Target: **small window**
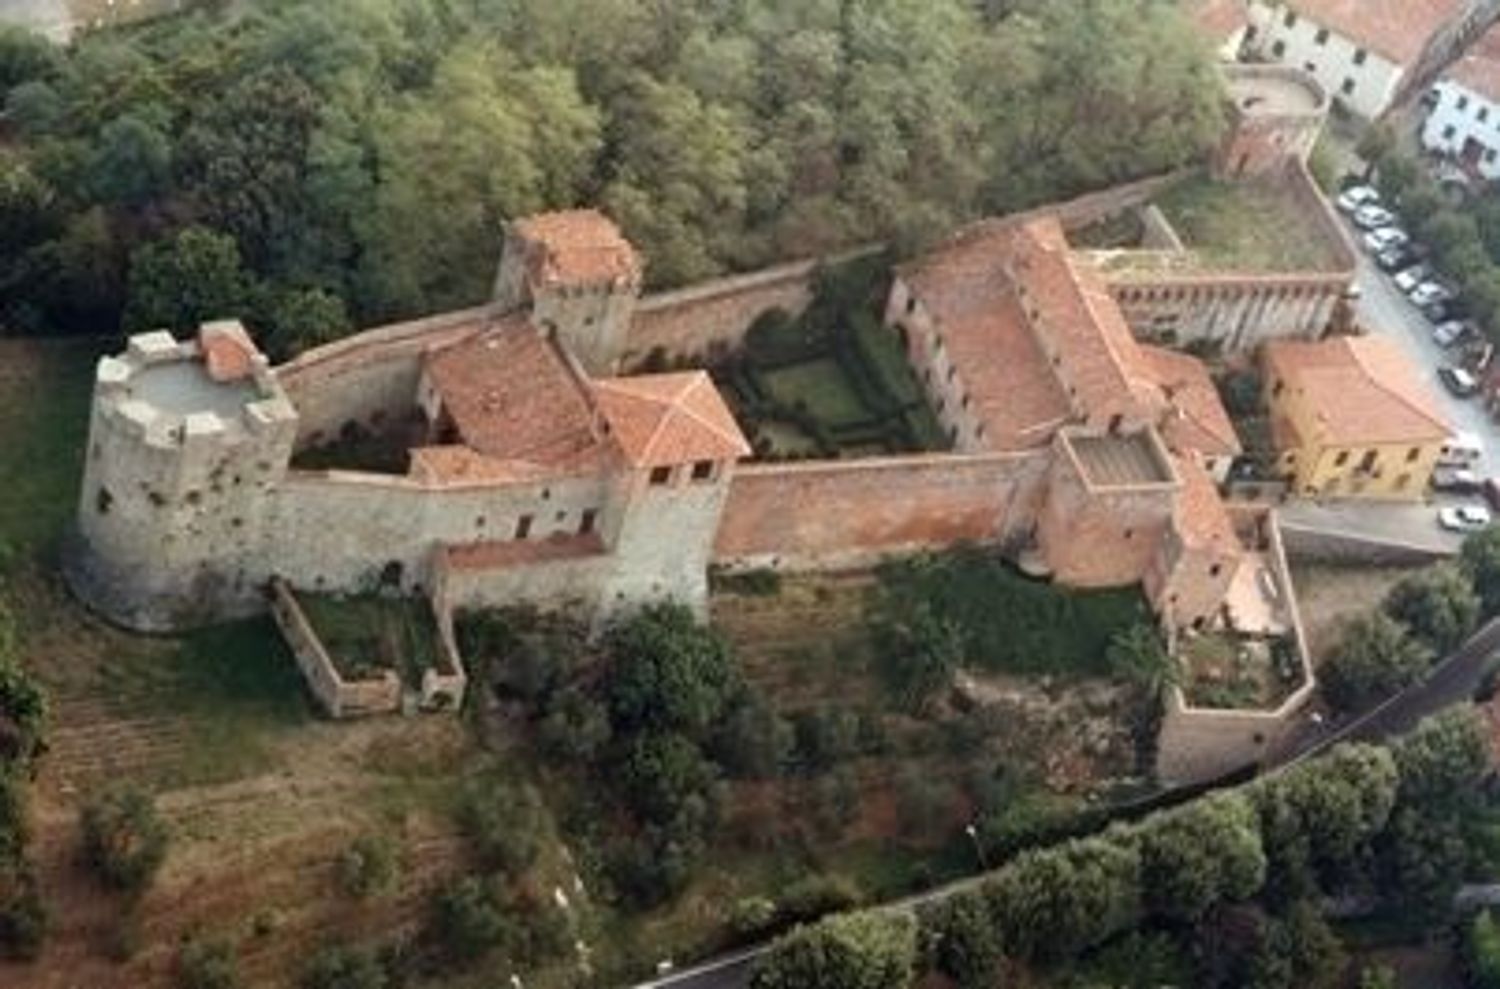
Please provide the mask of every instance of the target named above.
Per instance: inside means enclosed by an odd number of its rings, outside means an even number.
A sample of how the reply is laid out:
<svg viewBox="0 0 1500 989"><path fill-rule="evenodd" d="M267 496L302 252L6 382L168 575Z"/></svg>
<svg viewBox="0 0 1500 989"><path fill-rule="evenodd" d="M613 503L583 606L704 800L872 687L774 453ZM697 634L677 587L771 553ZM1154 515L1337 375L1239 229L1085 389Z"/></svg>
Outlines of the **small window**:
<svg viewBox="0 0 1500 989"><path fill-rule="evenodd" d="M907 299L905 310L908 315L914 313L917 305L917 301L913 295Z"/></svg>
<svg viewBox="0 0 1500 989"><path fill-rule="evenodd" d="M1396 478L1394 486L1395 490L1400 491L1405 490L1410 481L1410 475L1403 473Z"/></svg>
<svg viewBox="0 0 1500 989"><path fill-rule="evenodd" d="M694 481L706 481L712 479L714 472L714 462L710 460L702 460L694 463L692 469L691 476Z"/></svg>
<svg viewBox="0 0 1500 989"><path fill-rule="evenodd" d="M1465 110L1468 106L1470 102L1468 96L1460 95L1456 104L1456 109L1460 111Z"/></svg>
<svg viewBox="0 0 1500 989"><path fill-rule="evenodd" d="M1368 54L1367 50L1360 48L1355 51L1352 61L1355 66L1361 66L1365 64L1367 60Z"/></svg>
<svg viewBox="0 0 1500 989"><path fill-rule="evenodd" d="M112 506L114 498L107 488L99 487L96 497L96 510L100 515L108 514Z"/></svg>
<svg viewBox="0 0 1500 989"><path fill-rule="evenodd" d="M1414 447L1409 449L1406 458L1407 463L1416 461L1419 457L1421 452L1420 448Z"/></svg>
<svg viewBox="0 0 1500 989"><path fill-rule="evenodd" d="M1303 70L1310 74L1316 74L1317 70L1317 65L1311 61L1303 63Z"/></svg>
<svg viewBox="0 0 1500 989"><path fill-rule="evenodd" d="M1297 14L1293 11L1287 11L1284 17L1283 23L1286 28L1291 28L1295 26L1298 19Z"/></svg>
<svg viewBox="0 0 1500 989"><path fill-rule="evenodd" d="M1486 164L1491 164L1495 162L1497 157L1497 151L1494 149L1487 149L1484 154L1484 160Z"/></svg>
<svg viewBox="0 0 1500 989"><path fill-rule="evenodd" d="M583 535L591 534L594 531L597 519L597 509L588 509L583 511L580 517L579 529L579 533Z"/></svg>
<svg viewBox="0 0 1500 989"><path fill-rule="evenodd" d="M1209 571L1210 576L1216 578L1221 575L1223 569L1222 564L1215 562L1217 563L1212 564Z"/></svg>
<svg viewBox="0 0 1500 989"><path fill-rule="evenodd" d="M1322 46L1327 44L1330 34L1329 30L1325 28L1321 28L1317 32L1314 39L1315 44Z"/></svg>
<svg viewBox="0 0 1500 989"><path fill-rule="evenodd" d="M1350 457L1350 453L1347 451L1340 451L1336 456L1334 464L1337 467L1341 467L1346 465Z"/></svg>
<svg viewBox="0 0 1500 989"><path fill-rule="evenodd" d="M1282 58L1285 54L1285 42L1278 40L1271 45L1271 51L1274 58Z"/></svg>
<svg viewBox="0 0 1500 989"><path fill-rule="evenodd" d="M956 374L956 365L950 365L946 373L946 380L950 382L953 380Z"/></svg>
<svg viewBox="0 0 1500 989"><path fill-rule="evenodd" d="M1376 464L1378 456L1378 451L1374 450L1368 450L1361 459L1360 470L1367 472L1373 470Z"/></svg>
<svg viewBox="0 0 1500 989"><path fill-rule="evenodd" d="M649 476L649 483L654 486L660 486L668 484L671 480L672 470L670 466L660 466L652 469Z"/></svg>
<svg viewBox="0 0 1500 989"><path fill-rule="evenodd" d="M1348 96L1352 96L1355 91L1355 81L1351 77L1346 77L1343 81L1340 88L1343 95Z"/></svg>
<svg viewBox="0 0 1500 989"><path fill-rule="evenodd" d="M515 530L515 538L518 540L524 540L529 538L533 522L533 516L529 514L525 514L518 518Z"/></svg>
<svg viewBox="0 0 1500 989"><path fill-rule="evenodd" d="M1442 134L1444 140L1451 140L1455 137L1456 131L1455 126L1450 124L1444 127Z"/></svg>
<svg viewBox="0 0 1500 989"><path fill-rule="evenodd" d="M1284 387L1284 382L1279 379L1274 382L1272 393L1274 397L1278 397L1283 393Z"/></svg>

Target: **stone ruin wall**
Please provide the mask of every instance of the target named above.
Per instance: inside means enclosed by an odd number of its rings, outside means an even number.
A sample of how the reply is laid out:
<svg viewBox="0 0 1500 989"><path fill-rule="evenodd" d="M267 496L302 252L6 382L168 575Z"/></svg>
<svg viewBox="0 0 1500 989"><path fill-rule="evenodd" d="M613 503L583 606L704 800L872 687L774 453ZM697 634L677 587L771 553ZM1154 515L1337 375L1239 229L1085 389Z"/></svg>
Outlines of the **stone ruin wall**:
<svg viewBox="0 0 1500 989"><path fill-rule="evenodd" d="M734 476L715 545L714 564L735 569L770 568L790 570L856 569L873 565L888 555L940 549L967 542L1014 548L1029 540L1044 491L1050 450L1021 453L972 455L942 454L817 463L748 465L740 467Z"/></svg>

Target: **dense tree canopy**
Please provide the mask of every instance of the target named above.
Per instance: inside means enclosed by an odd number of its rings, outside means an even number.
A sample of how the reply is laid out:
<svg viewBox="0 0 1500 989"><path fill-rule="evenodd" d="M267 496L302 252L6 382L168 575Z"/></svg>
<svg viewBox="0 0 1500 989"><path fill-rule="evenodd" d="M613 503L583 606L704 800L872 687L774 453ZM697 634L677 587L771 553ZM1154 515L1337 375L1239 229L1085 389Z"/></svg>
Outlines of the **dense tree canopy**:
<svg viewBox="0 0 1500 989"><path fill-rule="evenodd" d="M184 314L194 307L165 305L139 252L158 262L188 227L231 238L244 269L246 295L213 300L251 320L284 350L309 345L348 326L475 302L485 294L506 220L529 211L591 203L610 209L650 259L648 278L658 286L876 238L911 247L978 212L1011 209L1184 163L1211 144L1220 125L1219 90L1210 55L1173 4L1155 0L1022 1L983 5L961 0L323 0L274 0L224 12L221 5L120 33L87 34L66 52L11 29L0 35L0 102L19 140L0 153L0 325L13 332L113 329L127 307L138 320ZM320 310L310 322L299 317L304 303Z"/></svg>

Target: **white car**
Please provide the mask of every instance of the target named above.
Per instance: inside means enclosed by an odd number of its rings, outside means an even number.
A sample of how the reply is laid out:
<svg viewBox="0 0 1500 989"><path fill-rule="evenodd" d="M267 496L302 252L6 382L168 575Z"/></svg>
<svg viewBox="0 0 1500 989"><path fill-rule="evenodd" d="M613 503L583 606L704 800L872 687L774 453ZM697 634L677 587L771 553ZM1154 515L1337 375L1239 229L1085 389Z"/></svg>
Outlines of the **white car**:
<svg viewBox="0 0 1500 989"><path fill-rule="evenodd" d="M1412 303L1420 308L1434 303L1451 301L1453 297L1452 293L1444 286L1436 282L1428 281L1417 286L1409 292L1408 296Z"/></svg>
<svg viewBox="0 0 1500 989"><path fill-rule="evenodd" d="M1457 506L1440 509L1438 513L1439 526L1447 530L1457 532L1470 532L1484 529L1491 524L1491 512L1482 506Z"/></svg>
<svg viewBox="0 0 1500 989"><path fill-rule="evenodd" d="M1433 341L1445 349L1454 346L1468 337L1470 333L1469 325L1460 320L1449 320L1435 326L1432 332Z"/></svg>
<svg viewBox="0 0 1500 989"><path fill-rule="evenodd" d="M1381 206L1368 205L1358 208L1353 215L1353 222L1361 229L1370 230L1393 225L1398 221L1396 215Z"/></svg>
<svg viewBox="0 0 1500 989"><path fill-rule="evenodd" d="M1362 238L1363 244L1370 253L1375 254L1392 247L1401 247L1410 242L1409 236L1398 227L1391 226L1377 229L1364 234Z"/></svg>
<svg viewBox="0 0 1500 989"><path fill-rule="evenodd" d="M1336 200L1338 208L1345 213L1352 214L1362 207L1372 205L1379 205L1379 196L1376 190L1366 185L1356 185L1345 190Z"/></svg>
<svg viewBox="0 0 1500 989"><path fill-rule="evenodd" d="M1424 282L1429 281L1433 274L1432 268L1425 264L1416 264L1400 272L1393 277L1393 281L1396 286L1403 294L1407 294Z"/></svg>

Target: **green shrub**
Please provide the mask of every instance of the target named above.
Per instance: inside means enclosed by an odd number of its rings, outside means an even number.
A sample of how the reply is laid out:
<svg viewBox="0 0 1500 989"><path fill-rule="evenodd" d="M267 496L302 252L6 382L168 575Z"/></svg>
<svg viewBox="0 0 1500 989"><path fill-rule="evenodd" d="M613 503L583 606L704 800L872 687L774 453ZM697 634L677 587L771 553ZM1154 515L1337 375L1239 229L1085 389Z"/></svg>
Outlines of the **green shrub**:
<svg viewBox="0 0 1500 989"><path fill-rule="evenodd" d="M392 984L386 969L374 955L360 950L343 947L330 947L322 950L312 959L299 982L301 989L388 989Z"/></svg>
<svg viewBox="0 0 1500 989"><path fill-rule="evenodd" d="M391 842L379 836L361 834L340 855L337 862L337 873L340 886L348 895L361 899L389 891L394 885L396 877L396 854Z"/></svg>
<svg viewBox="0 0 1500 989"><path fill-rule="evenodd" d="M167 856L168 832L150 797L137 790L128 788L109 792L87 803L82 811L81 826L85 861L106 885L131 893L139 893L149 886Z"/></svg>
<svg viewBox="0 0 1500 989"><path fill-rule="evenodd" d="M1487 909L1478 913L1469 924L1465 932L1463 955L1468 977L1467 984L1475 989L1500 989L1500 925L1497 925L1492 912Z"/></svg>
<svg viewBox="0 0 1500 989"><path fill-rule="evenodd" d="M36 958L40 952L49 924L49 916L33 874L29 868L18 864L0 867L0 956L28 960Z"/></svg>
<svg viewBox="0 0 1500 989"><path fill-rule="evenodd" d="M466 876L441 887L433 898L428 925L429 936L445 957L452 963L471 963L483 957L502 943L507 931L507 922L490 888L478 879Z"/></svg>
<svg viewBox="0 0 1500 989"><path fill-rule="evenodd" d="M818 874L804 877L788 885L782 893L778 905L778 920L789 924L811 920L833 912L846 910L862 902L863 894L857 883L849 877L838 874Z"/></svg>
<svg viewBox="0 0 1500 989"><path fill-rule="evenodd" d="M179 954L176 977L177 989L237 989L241 984L234 944L223 938L195 938L185 943Z"/></svg>

